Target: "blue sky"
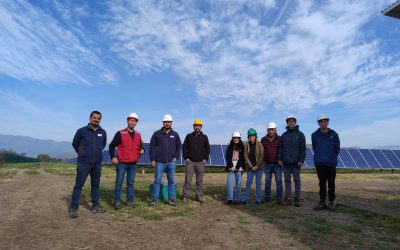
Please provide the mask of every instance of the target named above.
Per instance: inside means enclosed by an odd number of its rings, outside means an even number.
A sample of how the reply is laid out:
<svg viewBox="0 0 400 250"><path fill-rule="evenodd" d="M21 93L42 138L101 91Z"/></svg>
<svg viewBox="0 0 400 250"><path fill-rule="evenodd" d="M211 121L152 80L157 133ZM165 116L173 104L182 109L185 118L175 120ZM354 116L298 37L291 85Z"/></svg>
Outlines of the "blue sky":
<svg viewBox="0 0 400 250"><path fill-rule="evenodd" d="M264 136L268 121L276 121L279 134L285 130L285 118L289 113L297 116L300 127L309 142L311 133L317 128L316 118L319 113L327 113L331 118L330 126L340 134L342 145L367 147L400 144L400 134L397 130L400 123L400 62L399 58L400 20L384 16L380 12L394 0L349 1L345 0L317 1L240 0L236 1L73 1L0 1L0 134L23 135L46 139L71 141L76 129L87 123L89 113L94 109L103 112L102 126L107 130L110 142L115 132L126 125L126 116L131 112L137 112L140 118L137 128L148 142L153 132L161 127L162 116L167 112L174 117L174 129L183 137L192 130L193 119L202 119L204 123L203 131L208 135L212 143L227 143L232 132L237 130L244 134L251 126Z"/></svg>

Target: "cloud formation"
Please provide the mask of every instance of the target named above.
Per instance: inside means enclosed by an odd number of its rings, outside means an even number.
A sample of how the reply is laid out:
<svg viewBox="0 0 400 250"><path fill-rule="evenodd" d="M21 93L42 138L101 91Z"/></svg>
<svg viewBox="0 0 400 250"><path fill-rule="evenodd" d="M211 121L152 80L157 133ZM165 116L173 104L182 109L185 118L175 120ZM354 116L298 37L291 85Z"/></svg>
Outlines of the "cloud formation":
<svg viewBox="0 0 400 250"><path fill-rule="evenodd" d="M103 27L103 31L114 43L113 50L123 60L129 63L131 70L136 74L159 71L171 71L194 83L198 96L208 101L215 112L251 112L246 106L251 102L253 111L264 110L269 106L279 110L300 110L309 109L317 105L326 105L337 102L350 106L373 104L385 101L395 100L400 97L399 78L400 63L382 50L379 40L371 37L365 27L377 14L384 5L379 1L298 1L288 6L287 1L236 1L233 5L231 1L171 2L147 1L112 1L110 19Z"/></svg>

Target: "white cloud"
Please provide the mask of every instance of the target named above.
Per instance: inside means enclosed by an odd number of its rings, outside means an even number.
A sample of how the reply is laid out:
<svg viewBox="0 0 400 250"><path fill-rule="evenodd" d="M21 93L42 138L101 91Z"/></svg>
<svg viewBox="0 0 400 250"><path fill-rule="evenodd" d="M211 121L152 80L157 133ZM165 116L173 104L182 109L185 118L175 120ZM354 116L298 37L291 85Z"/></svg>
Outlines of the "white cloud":
<svg viewBox="0 0 400 250"><path fill-rule="evenodd" d="M44 10L40 9L29 3L24 1L0 2L0 74L10 76L19 80L32 80L47 84L67 83L90 84L94 81L99 82L113 82L117 79L117 75L112 70L108 69L91 48L87 47L82 31L75 28L69 29L65 27L57 20ZM70 18L71 13L64 7L57 3L57 8L63 18Z"/></svg>
<svg viewBox="0 0 400 250"><path fill-rule="evenodd" d="M380 47L380 41L369 38L364 26L376 15L377 9L382 3L375 1L326 1L319 3L312 1L299 1L291 5L290 18L283 22L281 17L287 6L287 2L261 1L237 1L233 3L224 1L185 2L181 3L170 2L161 4L153 1L117 2L110 4L112 21L104 26L103 32L116 43L113 49L121 58L130 64L133 71L137 74L154 71L172 71L194 83L199 97L209 103L212 111L216 113L230 112L247 114L273 106L279 110L300 110L309 109L318 104L325 105L336 102L341 102L349 106L378 103L387 100L394 100L400 97L399 79L398 74L400 67L399 62L393 58L386 56Z"/></svg>

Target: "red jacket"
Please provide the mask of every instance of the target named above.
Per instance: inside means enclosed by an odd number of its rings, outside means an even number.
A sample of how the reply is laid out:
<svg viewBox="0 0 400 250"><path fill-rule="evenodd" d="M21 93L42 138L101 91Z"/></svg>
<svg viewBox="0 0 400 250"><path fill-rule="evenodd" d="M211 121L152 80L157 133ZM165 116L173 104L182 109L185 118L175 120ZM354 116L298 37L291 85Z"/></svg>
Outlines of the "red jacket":
<svg viewBox="0 0 400 250"><path fill-rule="evenodd" d="M117 158L119 162L125 163L138 162L140 157L140 152L142 144L141 136L139 132L135 131L134 137L133 140L127 129L124 129L120 131L121 137L121 142L118 146L118 153Z"/></svg>
<svg viewBox="0 0 400 250"><path fill-rule="evenodd" d="M273 141L270 141L268 137L269 136L266 136L261 139L261 143L263 144L264 150L264 160L266 164L278 164L278 156L281 138L280 136L276 135Z"/></svg>

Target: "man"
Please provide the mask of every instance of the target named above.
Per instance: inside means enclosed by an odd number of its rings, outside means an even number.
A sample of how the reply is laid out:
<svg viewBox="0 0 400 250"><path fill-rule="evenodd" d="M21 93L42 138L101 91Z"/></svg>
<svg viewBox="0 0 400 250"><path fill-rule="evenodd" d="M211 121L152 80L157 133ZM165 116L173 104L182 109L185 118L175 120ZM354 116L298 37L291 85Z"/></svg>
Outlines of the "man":
<svg viewBox="0 0 400 250"><path fill-rule="evenodd" d="M141 136L139 132L135 131L135 127L139 120L137 113L132 113L127 116L127 127L124 129L117 132L109 146L109 154L113 165L116 165L116 177L114 193L114 209L117 210L121 208L121 202L120 195L121 197L122 186L125 176L125 172L127 173L126 182L127 182L126 201L127 206L133 208L135 207L134 198L134 184L137 167L137 163L140 157L144 152L143 144ZM118 154L115 158L115 148L118 147Z"/></svg>
<svg viewBox="0 0 400 250"><path fill-rule="evenodd" d="M275 177L276 189L276 201L278 205L282 205L282 167L278 163L278 156L281 138L277 133L277 125L273 122L269 122L267 128L267 135L261 139L261 143L263 144L264 150L265 174L266 174L265 181L265 202L271 202L271 191L272 173Z"/></svg>
<svg viewBox="0 0 400 250"><path fill-rule="evenodd" d="M181 148L181 141L179 136L177 132L173 131L171 126L173 121L172 117L167 113L163 118L163 127L159 130L155 131L151 139L150 144L150 148L149 153L152 166L155 167L155 178L153 186L153 191L151 200L149 206L153 206L157 204L159 198L160 186L162 178L163 173L166 172L168 181L168 204L174 207L176 207L174 196L174 179L176 164L176 159L179 157Z"/></svg>
<svg viewBox="0 0 400 250"><path fill-rule="evenodd" d="M210 146L208 138L201 130L203 125L202 121L198 119L194 121L193 126L194 132L187 134L184 141L183 146L183 156L187 163L185 176L185 180L183 188L183 201L187 201L189 198L192 179L194 173L196 173L196 188L195 201L203 203L203 180L205 168L205 163L208 161L210 152Z"/></svg>
<svg viewBox="0 0 400 250"><path fill-rule="evenodd" d="M264 150L263 146L261 142L257 140L257 133L255 129L251 128L247 131L248 137L248 142L244 146L244 158L247 170L247 175L246 188L244 194L242 203L245 205L249 203L249 196L251 189L254 177L255 177L256 181L256 204L261 205L262 200L261 196L261 192L262 176L263 171L262 167L264 159Z"/></svg>
<svg viewBox="0 0 400 250"><path fill-rule="evenodd" d="M72 145L78 156L76 181L73 190L71 201L70 217L74 218L78 217L79 202L82 189L89 174L91 178L91 192L92 206L91 213L103 213L106 211L99 206L99 187L101 174L102 152L106 144L107 139L106 136L106 131L99 126L102 116L99 111L93 111L90 115L89 124L77 130L77 131L73 139Z"/></svg>
<svg viewBox="0 0 400 250"><path fill-rule="evenodd" d="M282 134L281 139L280 148L278 156L278 161L279 165L283 166L285 182L285 200L288 205L292 204L291 199L291 177L292 175L294 180L295 186L295 197L294 204L296 207L300 207L301 184L300 175L300 171L305 159L306 151L306 142L304 134L299 130L299 126L297 124L296 126L297 120L293 115L289 115L286 120L287 126L287 131Z"/></svg>
<svg viewBox="0 0 400 250"><path fill-rule="evenodd" d="M313 210L323 210L327 208L331 211L336 211L336 206L334 203L335 197L335 180L336 174L337 158L339 154L340 148L340 142L338 134L333 130L329 128L329 117L323 114L321 114L317 119L319 127L312 135L312 145L314 153L314 166L315 164L319 182L319 187L320 201L318 205ZM326 203L326 183L328 183L328 190L329 202L327 207Z"/></svg>

